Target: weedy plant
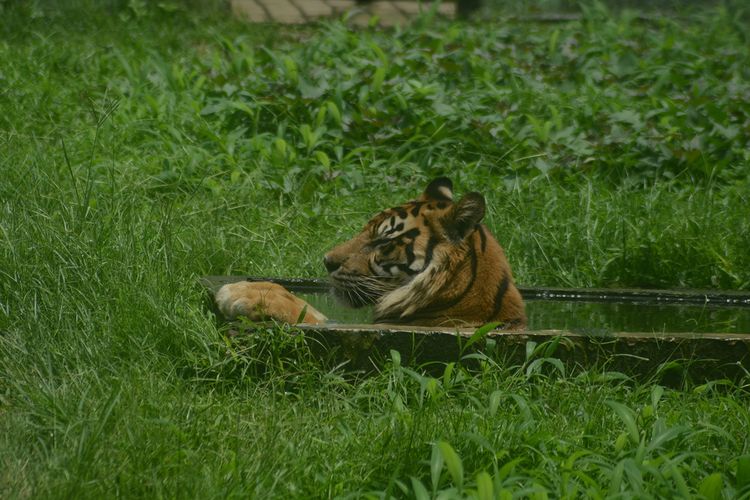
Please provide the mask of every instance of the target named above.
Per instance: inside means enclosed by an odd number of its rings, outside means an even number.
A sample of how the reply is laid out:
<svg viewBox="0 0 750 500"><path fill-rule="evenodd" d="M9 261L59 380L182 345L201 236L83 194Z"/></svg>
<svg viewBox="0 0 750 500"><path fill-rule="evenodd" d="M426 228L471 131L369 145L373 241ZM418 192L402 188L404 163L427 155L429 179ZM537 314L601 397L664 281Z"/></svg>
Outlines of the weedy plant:
<svg viewBox="0 0 750 500"><path fill-rule="evenodd" d="M572 371L559 363L550 346L532 346L522 366L474 358L480 368L406 366L394 353L379 374L355 380L341 368L315 362L298 339L272 327L242 341L228 340L205 310L197 276L212 274L319 276L324 250L356 231L372 212L416 196L431 176L451 175L459 191L481 190L489 201L486 221L506 249L520 283L542 285L748 288L750 281L748 202L749 74L747 28L726 5L678 18L650 19L593 7L579 20L560 24L420 22L396 31L354 30L339 20L303 27L249 26L230 20L224 12L181 3L111 2L99 3L0 2L0 330L0 497L17 497L469 497L740 496L750 494L747 381L662 388L658 381L635 381L602 366Z"/></svg>

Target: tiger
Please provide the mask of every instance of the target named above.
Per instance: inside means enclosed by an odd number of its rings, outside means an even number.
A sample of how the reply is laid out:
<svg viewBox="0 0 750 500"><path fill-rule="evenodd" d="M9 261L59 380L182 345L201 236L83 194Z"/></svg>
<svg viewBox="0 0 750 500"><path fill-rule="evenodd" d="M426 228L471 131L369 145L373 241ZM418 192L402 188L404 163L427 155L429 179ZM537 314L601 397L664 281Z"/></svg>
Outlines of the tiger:
<svg viewBox="0 0 750 500"><path fill-rule="evenodd" d="M444 176L431 181L419 198L385 210L372 217L357 235L331 249L323 258L334 295L345 305L356 308L372 304L374 323L434 327L473 327L497 321L499 329L524 330L527 323L523 299L516 285L504 250L482 222L487 208L484 197L479 192L469 192L455 202L452 181ZM276 283L243 281L224 285L215 296L219 312L228 319L244 316L252 320L271 319L291 324L299 323L318 324L327 322L328 318L312 306Z"/></svg>

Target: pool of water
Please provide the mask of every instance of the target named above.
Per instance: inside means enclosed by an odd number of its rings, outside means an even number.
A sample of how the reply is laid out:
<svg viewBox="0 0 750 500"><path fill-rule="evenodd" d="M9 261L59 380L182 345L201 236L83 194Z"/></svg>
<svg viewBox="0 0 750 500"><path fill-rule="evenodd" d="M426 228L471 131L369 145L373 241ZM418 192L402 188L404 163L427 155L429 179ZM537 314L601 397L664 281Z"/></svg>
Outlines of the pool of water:
<svg viewBox="0 0 750 500"><path fill-rule="evenodd" d="M657 304L618 302L600 302L549 300L526 300L526 305L529 330L557 329L592 335L603 335L608 333L617 332L745 333L750 334L750 307L722 307L697 305ZM372 312L370 308L352 309L343 306L327 293L297 293L336 323L368 324L372 322Z"/></svg>
<svg viewBox="0 0 750 500"><path fill-rule="evenodd" d="M639 332L750 333L750 309L742 308L653 304L629 303L550 301L538 300L526 302L529 329L561 329L579 333L598 334L613 332Z"/></svg>

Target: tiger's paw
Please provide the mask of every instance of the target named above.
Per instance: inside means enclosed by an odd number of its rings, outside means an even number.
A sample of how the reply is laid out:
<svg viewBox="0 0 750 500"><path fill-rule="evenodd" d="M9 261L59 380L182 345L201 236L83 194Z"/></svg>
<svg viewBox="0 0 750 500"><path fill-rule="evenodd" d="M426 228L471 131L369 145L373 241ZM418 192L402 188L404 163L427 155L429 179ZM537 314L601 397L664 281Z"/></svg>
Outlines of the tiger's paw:
<svg viewBox="0 0 750 500"><path fill-rule="evenodd" d="M301 323L318 324L325 322L327 318L302 299L298 298L282 286L271 282L254 282L243 281L224 285L220 288L215 297L218 308L222 315L229 320L242 316L254 321L259 321L271 319L291 324Z"/></svg>

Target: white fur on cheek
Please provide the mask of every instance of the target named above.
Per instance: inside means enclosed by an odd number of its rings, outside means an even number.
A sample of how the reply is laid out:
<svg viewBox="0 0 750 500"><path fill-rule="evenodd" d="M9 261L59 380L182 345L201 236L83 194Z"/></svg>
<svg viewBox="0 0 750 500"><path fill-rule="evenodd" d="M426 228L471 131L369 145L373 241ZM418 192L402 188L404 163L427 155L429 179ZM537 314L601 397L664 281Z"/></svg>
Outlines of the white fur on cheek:
<svg viewBox="0 0 750 500"><path fill-rule="evenodd" d="M447 279L447 273L434 273L430 272L442 264L444 257L440 251L436 249L433 259L428 267L418 274L407 284L383 296L375 307L377 316L394 316L405 317L422 307L433 297L435 293L443 287Z"/></svg>
<svg viewBox="0 0 750 500"><path fill-rule="evenodd" d="M431 265L426 270L415 277L412 281L405 285L384 296L376 306L377 313L391 316L397 314L402 318L415 310L421 305L418 299L422 294L418 292L425 288L425 284L430 281L429 272Z"/></svg>
<svg viewBox="0 0 750 500"><path fill-rule="evenodd" d="M424 259L422 258L415 258L415 260L410 264L409 269L413 270L414 271L421 271L424 266Z"/></svg>

